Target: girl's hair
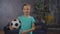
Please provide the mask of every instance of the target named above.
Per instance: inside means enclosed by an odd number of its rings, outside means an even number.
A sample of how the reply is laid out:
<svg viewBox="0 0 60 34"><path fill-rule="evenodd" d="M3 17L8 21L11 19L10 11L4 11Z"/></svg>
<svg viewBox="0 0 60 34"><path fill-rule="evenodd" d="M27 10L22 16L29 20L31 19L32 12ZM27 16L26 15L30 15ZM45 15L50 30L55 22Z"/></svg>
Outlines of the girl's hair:
<svg viewBox="0 0 60 34"><path fill-rule="evenodd" d="M22 6L22 10L24 6L31 6L28 4L23 4Z"/></svg>

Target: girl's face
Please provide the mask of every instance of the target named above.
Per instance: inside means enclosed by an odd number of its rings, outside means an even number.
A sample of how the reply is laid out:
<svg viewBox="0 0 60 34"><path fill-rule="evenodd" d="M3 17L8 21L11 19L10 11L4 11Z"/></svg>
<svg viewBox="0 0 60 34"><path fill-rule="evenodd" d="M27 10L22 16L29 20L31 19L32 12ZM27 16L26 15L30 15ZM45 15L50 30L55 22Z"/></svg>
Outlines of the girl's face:
<svg viewBox="0 0 60 34"><path fill-rule="evenodd" d="M30 6L27 5L23 7L23 13L27 15L30 13Z"/></svg>

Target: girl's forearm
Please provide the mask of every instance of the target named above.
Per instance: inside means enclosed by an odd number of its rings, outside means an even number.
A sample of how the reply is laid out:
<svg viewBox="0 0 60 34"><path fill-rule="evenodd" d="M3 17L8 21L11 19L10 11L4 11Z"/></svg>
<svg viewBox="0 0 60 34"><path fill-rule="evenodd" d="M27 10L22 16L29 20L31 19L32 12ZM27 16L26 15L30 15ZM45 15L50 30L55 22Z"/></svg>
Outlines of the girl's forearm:
<svg viewBox="0 0 60 34"><path fill-rule="evenodd" d="M27 32L30 32L34 30L34 28L30 28L32 29L27 30Z"/></svg>

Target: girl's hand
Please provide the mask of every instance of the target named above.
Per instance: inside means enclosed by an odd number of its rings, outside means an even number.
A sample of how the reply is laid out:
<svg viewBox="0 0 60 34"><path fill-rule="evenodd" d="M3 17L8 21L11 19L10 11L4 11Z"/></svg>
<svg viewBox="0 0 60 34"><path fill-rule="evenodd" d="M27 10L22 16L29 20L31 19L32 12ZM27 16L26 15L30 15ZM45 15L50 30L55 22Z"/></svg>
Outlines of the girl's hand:
<svg viewBox="0 0 60 34"><path fill-rule="evenodd" d="M21 34L26 34L28 32L26 31L22 31Z"/></svg>
<svg viewBox="0 0 60 34"><path fill-rule="evenodd" d="M11 30L13 30L15 29L11 26L9 26L10 31Z"/></svg>

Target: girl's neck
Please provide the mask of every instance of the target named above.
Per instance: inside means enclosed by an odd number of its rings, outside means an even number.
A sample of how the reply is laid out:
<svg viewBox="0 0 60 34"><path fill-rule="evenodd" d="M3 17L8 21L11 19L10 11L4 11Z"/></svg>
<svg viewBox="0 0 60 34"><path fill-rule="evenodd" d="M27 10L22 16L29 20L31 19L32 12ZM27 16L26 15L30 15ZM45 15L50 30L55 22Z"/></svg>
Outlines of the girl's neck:
<svg viewBox="0 0 60 34"><path fill-rule="evenodd" d="M22 16L26 17L30 16L25 14Z"/></svg>

